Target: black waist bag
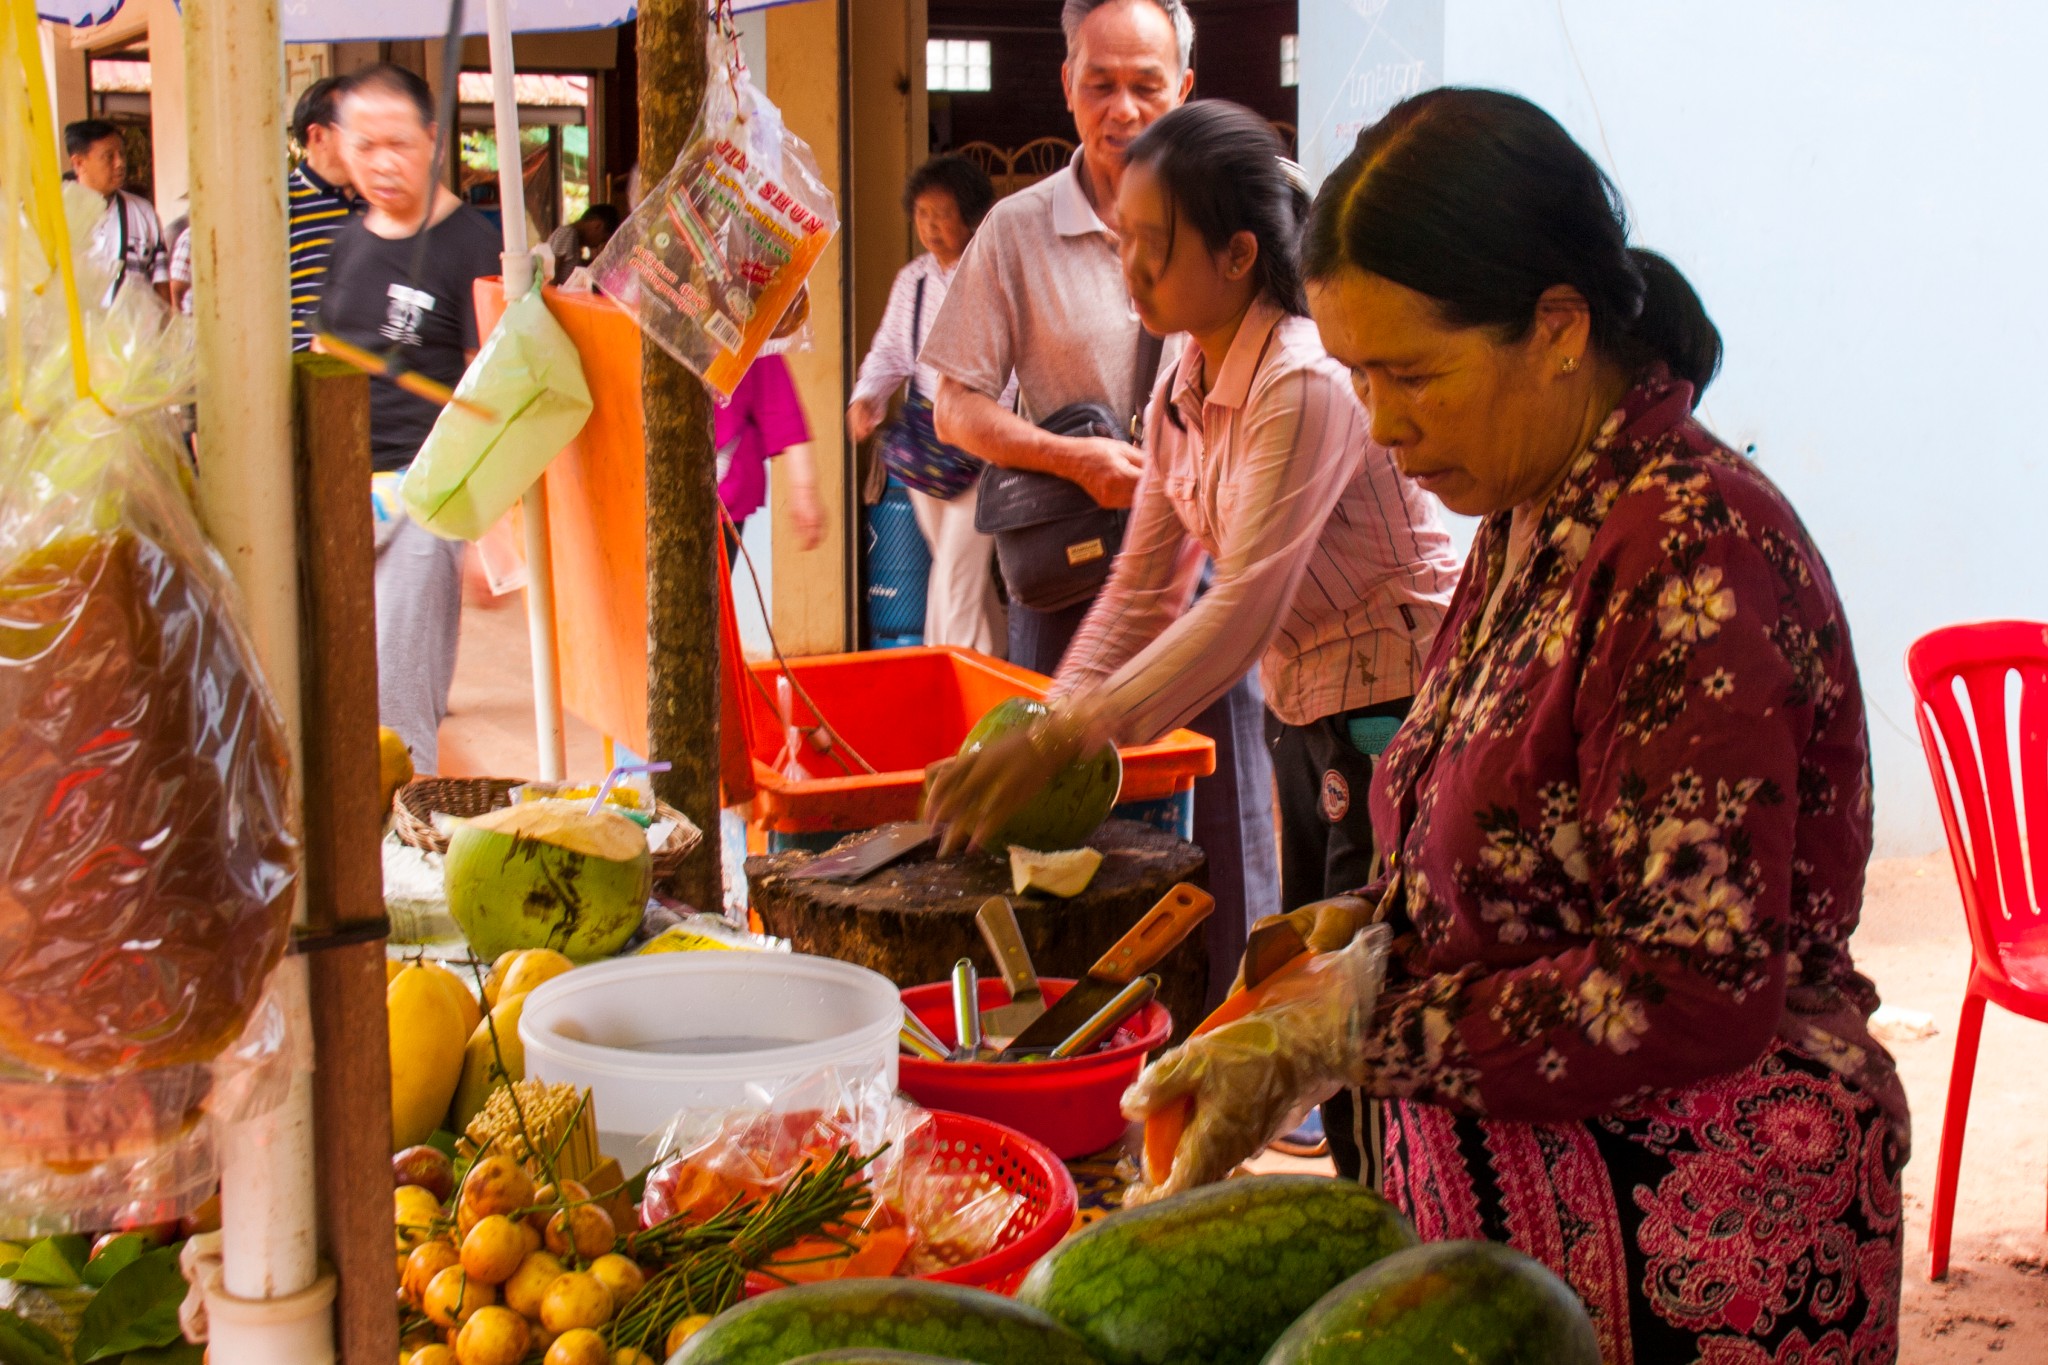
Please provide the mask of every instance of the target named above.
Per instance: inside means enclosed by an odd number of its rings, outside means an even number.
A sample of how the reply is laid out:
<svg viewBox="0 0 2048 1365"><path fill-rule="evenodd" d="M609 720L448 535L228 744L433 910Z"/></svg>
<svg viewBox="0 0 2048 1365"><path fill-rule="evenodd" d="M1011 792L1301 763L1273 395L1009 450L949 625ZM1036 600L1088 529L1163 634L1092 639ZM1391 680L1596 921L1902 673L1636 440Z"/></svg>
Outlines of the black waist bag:
<svg viewBox="0 0 2048 1365"><path fill-rule="evenodd" d="M1081 485L1045 472L990 466L983 472L975 519L976 530L994 537L999 566L1011 601L1038 612L1058 611L1092 598L1105 582L1124 535L1128 512L1101 507ZM1113 412L1101 403L1076 403L1060 409L1039 424L1040 428L1058 436L1125 439L1127 434Z"/></svg>

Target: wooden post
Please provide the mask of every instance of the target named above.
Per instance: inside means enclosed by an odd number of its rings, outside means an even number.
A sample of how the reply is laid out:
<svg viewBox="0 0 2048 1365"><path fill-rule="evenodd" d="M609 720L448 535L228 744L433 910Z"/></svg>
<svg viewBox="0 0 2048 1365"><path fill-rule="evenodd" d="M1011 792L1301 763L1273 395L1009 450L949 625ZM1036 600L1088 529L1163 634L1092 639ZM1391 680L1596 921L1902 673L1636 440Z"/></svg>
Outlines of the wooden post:
<svg viewBox="0 0 2048 1365"><path fill-rule="evenodd" d="M368 377L337 360L307 355L297 358L294 373L300 567L306 926L315 937L365 933L363 940L310 953L311 1005L315 1045L316 1170L323 1253L338 1273L337 1350L341 1362L389 1362L397 1353L396 1276L391 1238L390 1113L380 842L382 819L377 744L377 687L372 528L365 493L370 479Z"/></svg>
<svg viewBox="0 0 2048 1365"><path fill-rule="evenodd" d="M698 910L715 911L722 901L718 802L719 750L718 738L719 672L716 555L723 553L719 528L710 398L700 380L657 345L643 346L643 406L645 426L649 641L648 734L651 759L669 761L674 768L653 778L656 794L697 822L707 835L688 861L675 890ZM640 155L644 181L651 189L673 166L697 118L706 83L706 10L703 0L647 0L639 14Z"/></svg>

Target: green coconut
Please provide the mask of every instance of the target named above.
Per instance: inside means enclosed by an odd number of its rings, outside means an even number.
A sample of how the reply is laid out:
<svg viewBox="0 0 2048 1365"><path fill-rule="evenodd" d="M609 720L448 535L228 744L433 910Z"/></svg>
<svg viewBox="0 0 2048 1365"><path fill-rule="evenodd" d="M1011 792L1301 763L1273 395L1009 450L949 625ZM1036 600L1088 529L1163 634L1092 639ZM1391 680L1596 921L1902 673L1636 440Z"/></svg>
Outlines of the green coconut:
<svg viewBox="0 0 2048 1365"><path fill-rule="evenodd" d="M1018 846L1046 853L1079 848L1110 814L1119 793L1122 777L1121 759L1114 743L1105 746L1068 764L1002 828L995 842L997 847ZM958 753L962 758L978 752L991 740L1025 729L1049 713L1043 701L1015 696L997 704L973 727Z"/></svg>
<svg viewBox="0 0 2048 1365"><path fill-rule="evenodd" d="M513 805L464 822L454 833L444 864L448 908L475 955L487 961L514 949L550 948L580 963L615 955L640 925L651 889L651 856L645 832L631 820L608 809L592 814L581 803L545 800Z"/></svg>

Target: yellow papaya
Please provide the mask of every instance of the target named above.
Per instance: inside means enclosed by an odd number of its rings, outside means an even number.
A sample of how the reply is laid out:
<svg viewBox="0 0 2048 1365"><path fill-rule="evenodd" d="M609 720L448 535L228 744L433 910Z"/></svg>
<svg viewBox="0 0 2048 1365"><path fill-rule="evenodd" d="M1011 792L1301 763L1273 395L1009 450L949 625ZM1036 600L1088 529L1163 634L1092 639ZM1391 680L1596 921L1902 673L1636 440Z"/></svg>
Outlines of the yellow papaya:
<svg viewBox="0 0 2048 1365"><path fill-rule="evenodd" d="M401 970L386 989L390 1044L393 1145L394 1152L426 1141L438 1126L461 1078L464 1052L462 1017L444 985L416 963Z"/></svg>
<svg viewBox="0 0 2048 1365"><path fill-rule="evenodd" d="M482 1011L476 996L460 975L450 968L439 963L423 960L419 965L441 986L455 1005L463 1023L462 1033L465 1038L472 1033L481 1019Z"/></svg>
<svg viewBox="0 0 2048 1365"><path fill-rule="evenodd" d="M523 992L502 998L485 1022L480 1022L472 1032L463 1053L461 1073L450 1116L451 1132L465 1132L471 1119L480 1112L492 1091L500 1084L524 1080L524 1053L518 1030L527 994ZM494 1049L493 1028L497 1035Z"/></svg>

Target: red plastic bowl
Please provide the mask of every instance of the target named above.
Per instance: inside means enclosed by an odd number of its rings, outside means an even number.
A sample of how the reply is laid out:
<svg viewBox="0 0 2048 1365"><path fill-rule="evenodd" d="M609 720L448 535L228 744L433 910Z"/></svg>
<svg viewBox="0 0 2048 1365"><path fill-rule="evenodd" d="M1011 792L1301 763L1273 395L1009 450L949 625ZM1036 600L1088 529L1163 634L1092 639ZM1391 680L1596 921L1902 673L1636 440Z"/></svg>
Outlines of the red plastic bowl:
<svg viewBox="0 0 2048 1365"><path fill-rule="evenodd" d="M899 1086L925 1108L969 1114L1011 1127L1046 1145L1058 1158L1071 1159L1093 1155L1118 1142L1129 1126L1120 1109L1120 1097L1141 1073L1148 1054L1164 1046L1174 1028L1168 1010L1154 1001L1120 1028L1109 1046L1078 1058L1030 1063L938 1063L906 1055L899 1060ZM949 982L904 989L904 1005L949 1046L956 1040ZM1008 990L999 979L980 982L980 1006L985 1011L1010 1002ZM1040 978L1048 1003L1054 1003L1075 985L1072 980Z"/></svg>

